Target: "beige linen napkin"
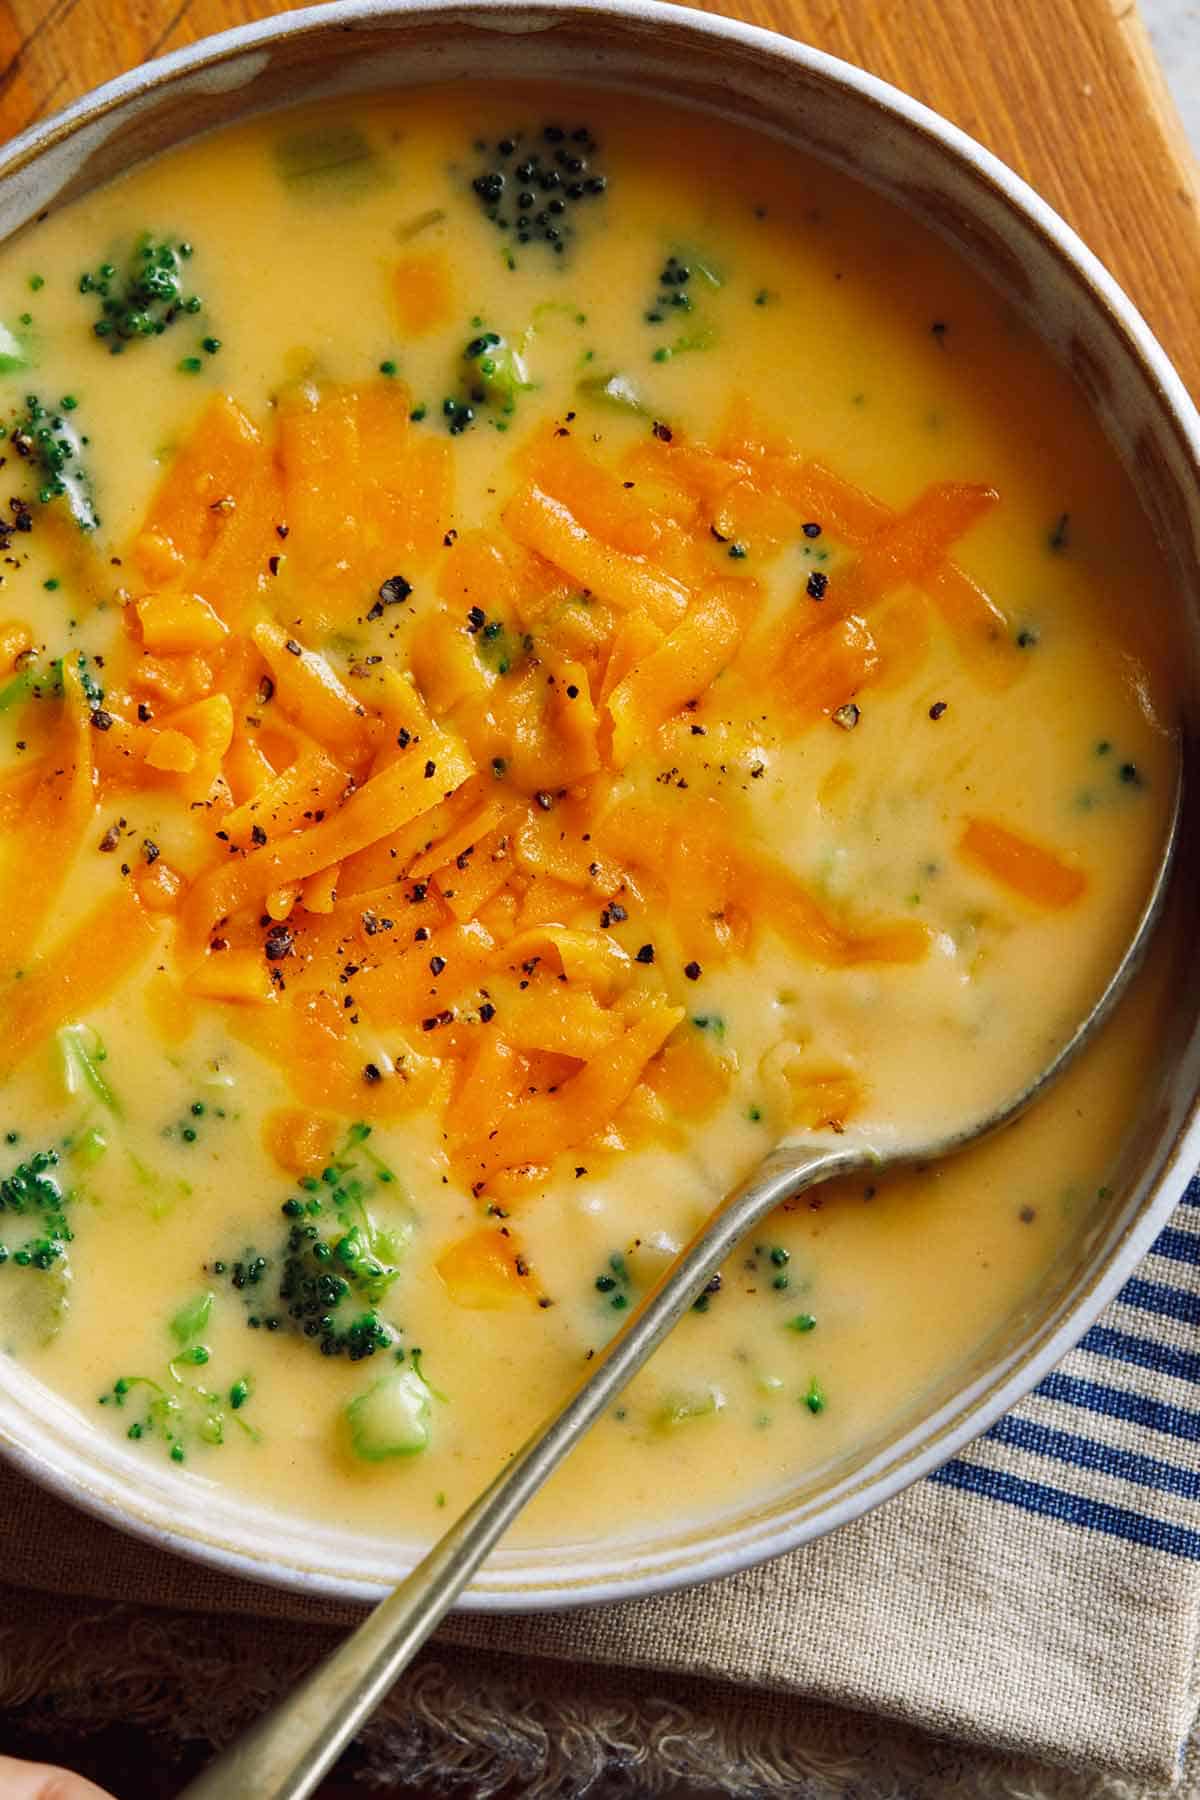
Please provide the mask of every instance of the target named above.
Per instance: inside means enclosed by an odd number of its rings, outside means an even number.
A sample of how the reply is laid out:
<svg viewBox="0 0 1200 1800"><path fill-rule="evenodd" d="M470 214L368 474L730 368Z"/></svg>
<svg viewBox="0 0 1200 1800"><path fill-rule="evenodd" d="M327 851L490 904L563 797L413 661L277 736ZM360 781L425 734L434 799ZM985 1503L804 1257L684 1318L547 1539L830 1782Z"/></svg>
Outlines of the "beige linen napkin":
<svg viewBox="0 0 1200 1800"><path fill-rule="evenodd" d="M826 1783L861 1775L881 1753L878 1720L896 1722L886 1755L909 1761L913 1730L1003 1753L1158 1785L1178 1779L1194 1713L1200 1600L1200 1182L1196 1182L1139 1270L1078 1349L984 1439L888 1506L801 1551L730 1579L660 1599L555 1615L453 1618L394 1703L375 1740L381 1769L410 1775L458 1769L471 1795L494 1791L488 1772L515 1775L526 1795L580 1795L603 1768L649 1794L670 1774L693 1773L732 1795L842 1791ZM52 1696L61 1716L95 1720L115 1711L170 1724L179 1735L224 1737L356 1617L353 1610L236 1581L151 1550L83 1517L0 1466L0 1708ZM926 1747L903 1794L1045 1792L997 1761L964 1776L960 1753ZM923 1786L943 1764L953 1786Z"/></svg>

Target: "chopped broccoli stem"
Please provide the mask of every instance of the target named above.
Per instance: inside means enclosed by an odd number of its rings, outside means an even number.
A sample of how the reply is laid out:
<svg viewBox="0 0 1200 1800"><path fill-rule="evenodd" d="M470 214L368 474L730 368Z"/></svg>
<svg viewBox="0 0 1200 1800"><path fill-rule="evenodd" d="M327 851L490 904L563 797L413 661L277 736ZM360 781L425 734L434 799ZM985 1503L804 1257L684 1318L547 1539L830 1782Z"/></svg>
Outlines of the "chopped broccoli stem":
<svg viewBox="0 0 1200 1800"><path fill-rule="evenodd" d="M186 1347L199 1337L210 1319L214 1298L213 1291L204 1291L185 1304L170 1321L170 1331L180 1346Z"/></svg>
<svg viewBox="0 0 1200 1800"><path fill-rule="evenodd" d="M191 1184L182 1178L168 1178L148 1165L131 1150L125 1149L130 1166L139 1185L148 1197L151 1215L157 1220L169 1213L178 1200L189 1198L193 1191Z"/></svg>
<svg viewBox="0 0 1200 1800"><path fill-rule="evenodd" d="M396 227L397 240L403 243L409 242L430 228L442 222L446 216L445 209L433 208L421 213Z"/></svg>
<svg viewBox="0 0 1200 1800"><path fill-rule="evenodd" d="M613 372L606 375L592 375L581 378L576 385L576 391L581 398L600 402L621 410L644 416L649 410L631 378L619 372Z"/></svg>
<svg viewBox="0 0 1200 1800"><path fill-rule="evenodd" d="M347 1406L345 1416L354 1453L364 1460L376 1463L392 1457L414 1455L427 1448L431 1437L431 1392L416 1368L407 1367L390 1371Z"/></svg>
<svg viewBox="0 0 1200 1800"><path fill-rule="evenodd" d="M103 1075L99 1065L105 1061L107 1054L102 1040L96 1032L84 1024L72 1024L60 1028L56 1035L62 1062L63 1081L67 1093L73 1095L80 1093L86 1085L104 1107L118 1119L122 1117L123 1110L120 1102Z"/></svg>
<svg viewBox="0 0 1200 1800"><path fill-rule="evenodd" d="M28 659L13 677L0 690L0 714L9 711L13 706L21 704L32 696L37 678L37 668L32 659Z"/></svg>
<svg viewBox="0 0 1200 1800"><path fill-rule="evenodd" d="M345 194L361 191L379 174L379 159L369 139L357 126L340 123L313 127L290 133L277 141L274 148L275 163L280 176L286 185L299 192L336 189Z"/></svg>
<svg viewBox="0 0 1200 1800"><path fill-rule="evenodd" d="M667 1397L654 1416L654 1423L659 1429L672 1430L682 1425L713 1416L723 1410L725 1405L725 1396L718 1388L710 1386L701 1390L675 1393Z"/></svg>
<svg viewBox="0 0 1200 1800"><path fill-rule="evenodd" d="M70 1144L70 1151L72 1158L79 1161L83 1166L89 1167L98 1161L108 1150L108 1140L105 1135L99 1128L92 1126L80 1131Z"/></svg>
<svg viewBox="0 0 1200 1800"><path fill-rule="evenodd" d="M0 374L9 374L18 372L29 367L32 361L27 339L0 322Z"/></svg>

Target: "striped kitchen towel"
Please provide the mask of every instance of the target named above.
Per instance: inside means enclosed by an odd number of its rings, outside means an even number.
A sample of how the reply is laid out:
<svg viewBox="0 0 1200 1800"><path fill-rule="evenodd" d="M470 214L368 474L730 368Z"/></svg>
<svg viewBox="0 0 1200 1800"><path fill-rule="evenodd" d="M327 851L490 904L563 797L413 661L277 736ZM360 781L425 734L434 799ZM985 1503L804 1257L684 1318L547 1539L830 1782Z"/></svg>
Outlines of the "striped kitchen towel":
<svg viewBox="0 0 1200 1800"><path fill-rule="evenodd" d="M1197 1705L1200 1599L1200 1183L1197 1179L1137 1271L1075 1350L986 1435L891 1504L793 1555L705 1589L587 1614L494 1626L466 1619L450 1627L461 1642L733 1679L773 1695L776 1720L803 1728L795 1697L808 1696L1012 1753L1167 1783L1178 1777Z"/></svg>
<svg viewBox="0 0 1200 1800"><path fill-rule="evenodd" d="M994 1425L981 1442L937 1471L930 1480L1194 1563L1200 1561L1200 1272L1200 1180L1192 1180L1177 1213L1178 1222L1163 1230L1145 1262L1063 1365L1046 1377L1027 1401ZM1020 1456L993 1451L994 1444Z"/></svg>
<svg viewBox="0 0 1200 1800"><path fill-rule="evenodd" d="M1133 1782L1169 1783L1178 1776L1195 1708L1200 1597L1200 1182L1194 1182L1149 1255L1075 1351L987 1435L895 1501L805 1549L721 1582L643 1602L557 1615L453 1618L384 1712L381 1767L409 1778L463 1770L514 1777L525 1796L579 1796L610 1761L640 1795L659 1792L668 1772L699 1767L728 1796L902 1793L910 1800L949 1794L1111 1793L1087 1779L1064 1790L1024 1774L986 1782L962 1750L912 1749L913 1727L990 1753L1105 1771ZM233 1581L128 1540L51 1499L0 1464L4 1586L0 1593L0 1707L53 1696L60 1722L73 1709L94 1726L113 1705L184 1733L224 1735L246 1716L247 1698L282 1691L355 1613L342 1607ZM846 1752L855 1729L873 1734L874 1763ZM1200 1756L1180 1790L1200 1800ZM952 1773L942 1781L934 1765L949 1755Z"/></svg>

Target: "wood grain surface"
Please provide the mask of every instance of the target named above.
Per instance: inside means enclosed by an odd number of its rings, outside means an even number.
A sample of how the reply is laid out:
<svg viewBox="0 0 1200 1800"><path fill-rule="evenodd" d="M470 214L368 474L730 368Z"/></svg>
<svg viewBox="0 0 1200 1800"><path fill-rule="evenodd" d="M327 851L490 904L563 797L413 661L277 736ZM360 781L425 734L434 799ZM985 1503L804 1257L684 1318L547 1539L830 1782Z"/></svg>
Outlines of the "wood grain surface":
<svg viewBox="0 0 1200 1800"><path fill-rule="evenodd" d="M1200 179L1133 0L728 0L710 7L777 29L852 61L908 90L978 137L1034 184L1073 223L1143 310L1195 394L1200 392ZM224 27L282 10L267 0L0 0L0 133L7 137L119 71Z"/></svg>

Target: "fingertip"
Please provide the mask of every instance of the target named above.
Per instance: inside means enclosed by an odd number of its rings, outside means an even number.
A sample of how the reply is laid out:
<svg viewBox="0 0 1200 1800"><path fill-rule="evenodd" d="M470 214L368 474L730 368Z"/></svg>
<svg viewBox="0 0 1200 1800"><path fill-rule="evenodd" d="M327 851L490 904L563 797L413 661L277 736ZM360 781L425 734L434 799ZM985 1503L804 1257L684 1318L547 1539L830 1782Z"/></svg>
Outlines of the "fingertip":
<svg viewBox="0 0 1200 1800"><path fill-rule="evenodd" d="M60 1767L36 1764L0 1756L0 1800L114 1800L111 1796L86 1779Z"/></svg>

